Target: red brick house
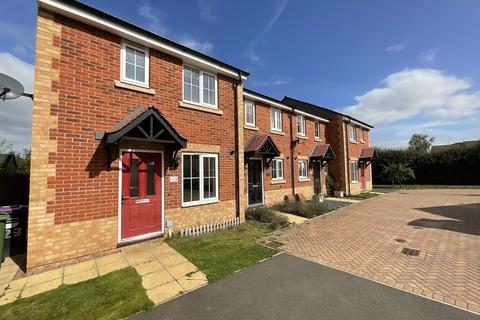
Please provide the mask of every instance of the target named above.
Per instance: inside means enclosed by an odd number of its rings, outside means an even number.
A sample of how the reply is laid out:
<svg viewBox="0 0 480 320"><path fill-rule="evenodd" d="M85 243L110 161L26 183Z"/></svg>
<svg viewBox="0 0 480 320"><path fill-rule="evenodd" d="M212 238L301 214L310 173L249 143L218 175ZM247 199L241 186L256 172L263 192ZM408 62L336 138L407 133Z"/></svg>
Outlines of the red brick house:
<svg viewBox="0 0 480 320"><path fill-rule="evenodd" d="M370 145L370 131L373 126L344 114L289 97L285 97L282 101L285 104L290 106L296 110L301 110L329 120L326 126L326 140L331 147L337 159L328 164L328 172L335 178L339 191L343 191L346 194L357 194L363 192L372 190L372 169L371 162L375 160L376 156L376 152Z"/></svg>
<svg viewBox="0 0 480 320"><path fill-rule="evenodd" d="M325 193L327 173L333 174L348 194L371 189L371 168L362 160L374 158L374 152L369 148L369 125L329 110L313 109L291 99L277 100L243 88L243 84L249 74L245 71L183 46L74 0L38 0L39 7L37 24L30 188L27 270L112 250L122 245L203 224L231 220L244 221L244 212L247 206L268 205L297 195L305 200ZM357 143L346 139L350 124L356 125ZM365 183L353 181L358 168L364 168Z"/></svg>
<svg viewBox="0 0 480 320"><path fill-rule="evenodd" d="M65 0L39 0L36 47L35 100L33 109L31 179L27 265L28 269L113 249L122 244L164 234L168 225L175 232L190 226L243 217L244 195L236 191L243 189L243 175L237 174L243 166L243 126L243 107L242 84L248 73L75 1Z"/></svg>

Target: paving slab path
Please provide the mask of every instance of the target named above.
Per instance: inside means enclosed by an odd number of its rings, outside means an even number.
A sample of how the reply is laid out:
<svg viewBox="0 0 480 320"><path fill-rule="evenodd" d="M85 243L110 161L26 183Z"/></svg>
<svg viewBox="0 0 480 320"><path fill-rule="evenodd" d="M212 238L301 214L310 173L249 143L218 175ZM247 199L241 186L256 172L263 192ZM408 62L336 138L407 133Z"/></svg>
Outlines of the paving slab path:
<svg viewBox="0 0 480 320"><path fill-rule="evenodd" d="M480 314L480 190L419 190L397 191L343 208L328 216L315 218L301 225L280 231L276 235L276 240L284 244L280 249L325 265L391 286L465 309Z"/></svg>
<svg viewBox="0 0 480 320"><path fill-rule="evenodd" d="M40 273L13 280L18 268L12 260L7 260L0 270L0 306L15 301L16 299L28 297L57 288L63 284L73 284L92 279L123 268L134 267L142 278L142 284L146 291L148 297L156 304L164 302L175 297L203 286L208 283L206 276L194 265L160 239L157 239L121 248L119 252Z"/></svg>

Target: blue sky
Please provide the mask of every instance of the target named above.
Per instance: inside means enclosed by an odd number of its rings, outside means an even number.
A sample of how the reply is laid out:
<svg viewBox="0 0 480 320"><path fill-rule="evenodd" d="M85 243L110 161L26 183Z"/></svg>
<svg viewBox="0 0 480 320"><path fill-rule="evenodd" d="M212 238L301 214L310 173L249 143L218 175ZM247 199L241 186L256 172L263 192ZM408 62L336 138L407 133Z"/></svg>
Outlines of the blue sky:
<svg viewBox="0 0 480 320"><path fill-rule="evenodd" d="M171 1L127 1L83 0L88 4L189 46L251 72L246 87L280 99L286 95L345 112L374 125L373 144L379 146L405 146L413 132L427 133L436 137L438 144L480 138L480 42L477 37L480 26L480 1L473 0L449 1L326 1L246 0L239 2L215 0ZM22 80L29 90L33 72L36 2L28 0L4 0L1 8L9 15L2 15L0 22L0 72L9 73ZM25 100L0 104L0 136L6 137L18 149L28 144L29 102Z"/></svg>

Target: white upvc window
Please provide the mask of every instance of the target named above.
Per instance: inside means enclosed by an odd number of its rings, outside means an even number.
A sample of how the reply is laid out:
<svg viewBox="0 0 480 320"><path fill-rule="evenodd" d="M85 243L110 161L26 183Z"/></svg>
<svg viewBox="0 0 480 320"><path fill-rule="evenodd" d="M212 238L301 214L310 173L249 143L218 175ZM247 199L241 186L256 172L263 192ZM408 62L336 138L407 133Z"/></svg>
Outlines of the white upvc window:
<svg viewBox="0 0 480 320"><path fill-rule="evenodd" d="M357 136L356 127L350 124L349 127L349 137L350 141L356 142L357 140Z"/></svg>
<svg viewBox="0 0 480 320"><path fill-rule="evenodd" d="M283 128L282 121L282 111L278 109L275 108L271 108L270 110L271 124L271 130L275 131L282 132Z"/></svg>
<svg viewBox="0 0 480 320"><path fill-rule="evenodd" d="M315 139L321 140L320 139L320 124L317 120L315 123Z"/></svg>
<svg viewBox="0 0 480 320"><path fill-rule="evenodd" d="M351 161L351 178L352 182L358 182L358 161L354 160L356 161Z"/></svg>
<svg viewBox="0 0 480 320"><path fill-rule="evenodd" d="M299 160L298 163L298 173L299 179L307 179L308 177L308 161L306 160Z"/></svg>
<svg viewBox="0 0 480 320"><path fill-rule="evenodd" d="M149 53L148 48L143 47L134 45L126 42L122 42L121 49L121 81L128 83L145 87L149 87Z"/></svg>
<svg viewBox="0 0 480 320"><path fill-rule="evenodd" d="M255 122L255 103L251 101L245 101L245 122L247 126L250 126L255 127L256 123Z"/></svg>
<svg viewBox="0 0 480 320"><path fill-rule="evenodd" d="M360 133L360 142L363 143L365 142L365 137L364 139L365 133L365 129L363 128L361 128Z"/></svg>
<svg viewBox="0 0 480 320"><path fill-rule="evenodd" d="M217 108L217 78L216 76L194 68L186 65L183 65L183 99L184 101L212 108Z"/></svg>
<svg viewBox="0 0 480 320"><path fill-rule="evenodd" d="M182 163L183 167L182 172L182 202L184 206L216 202L218 201L218 154L206 154L184 153Z"/></svg>
<svg viewBox="0 0 480 320"><path fill-rule="evenodd" d="M296 115L296 119L297 133L298 136L305 136L306 134L305 125L306 127L305 118L305 117L301 115Z"/></svg>
<svg viewBox="0 0 480 320"><path fill-rule="evenodd" d="M272 180L283 180L283 160L281 159L273 159L271 163L272 173Z"/></svg>

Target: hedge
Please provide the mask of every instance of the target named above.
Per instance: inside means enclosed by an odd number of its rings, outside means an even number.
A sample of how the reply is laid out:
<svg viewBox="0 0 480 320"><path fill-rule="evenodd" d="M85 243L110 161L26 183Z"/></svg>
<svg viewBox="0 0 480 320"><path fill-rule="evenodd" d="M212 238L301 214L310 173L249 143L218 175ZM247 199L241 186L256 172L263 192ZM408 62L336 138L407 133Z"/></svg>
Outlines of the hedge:
<svg viewBox="0 0 480 320"><path fill-rule="evenodd" d="M377 149L378 159L373 164L373 184L390 184L391 182L388 178L382 174L384 168L391 164L403 164L408 166L414 170L416 180L408 182L412 184L433 184L476 185L480 184L480 147L473 148L455 149L432 153L420 153L406 149L402 150L390 149Z"/></svg>

